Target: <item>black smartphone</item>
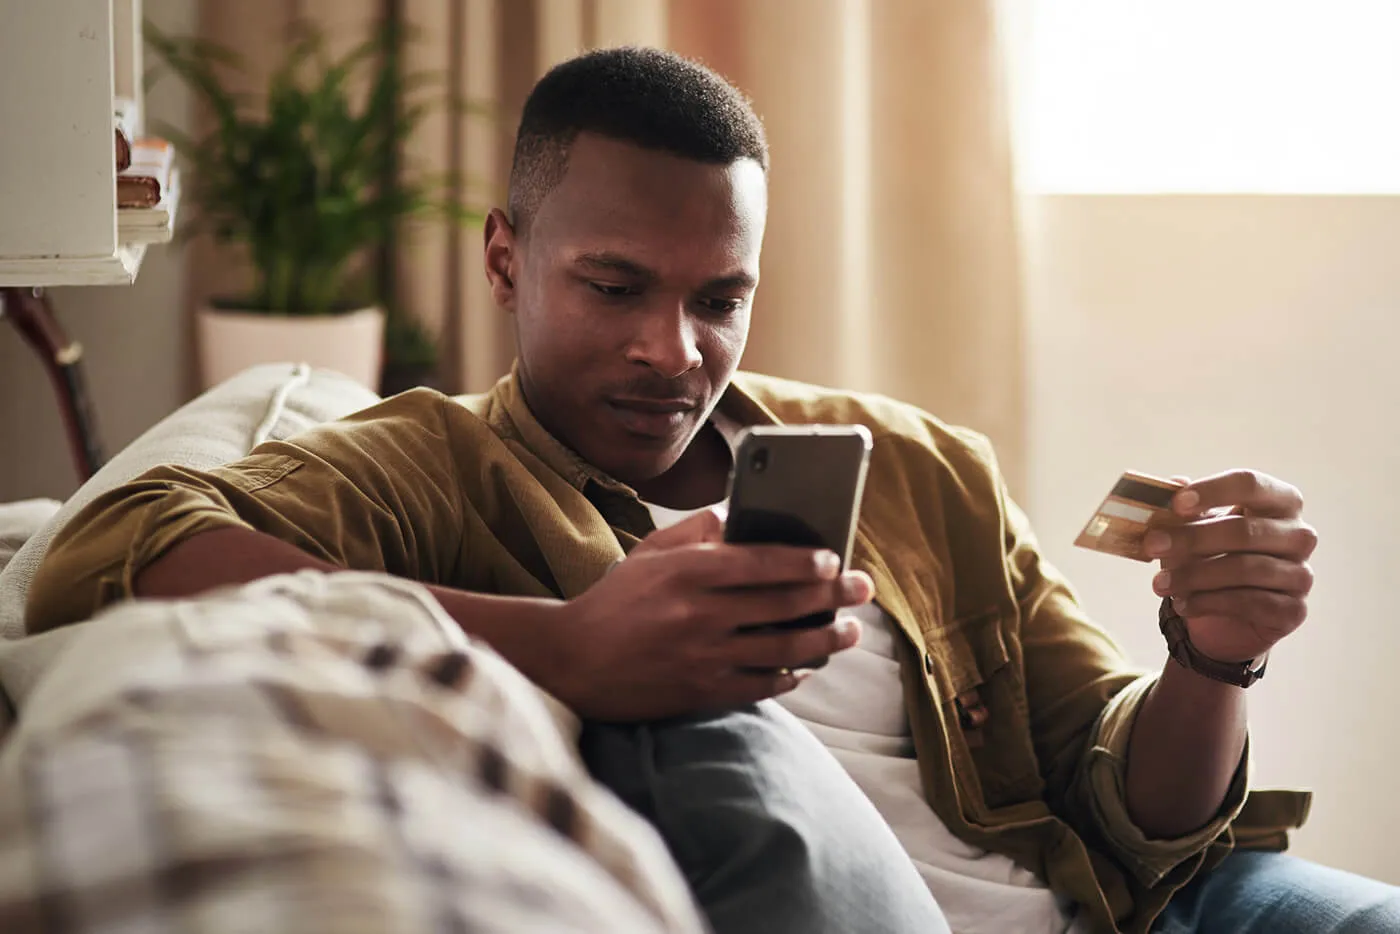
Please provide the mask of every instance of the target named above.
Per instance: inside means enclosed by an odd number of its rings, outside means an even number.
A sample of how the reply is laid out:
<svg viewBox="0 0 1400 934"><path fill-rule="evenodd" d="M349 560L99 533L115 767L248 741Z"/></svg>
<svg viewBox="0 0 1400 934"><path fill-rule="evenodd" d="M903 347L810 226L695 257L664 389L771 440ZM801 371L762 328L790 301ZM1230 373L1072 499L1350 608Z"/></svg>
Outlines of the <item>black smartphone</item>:
<svg viewBox="0 0 1400 934"><path fill-rule="evenodd" d="M725 542L748 544L779 544L828 549L839 556L843 571L849 563L872 445L870 430L861 425L785 425L749 427L739 434L730 482ZM835 617L830 611L770 624L772 628L798 628L825 625Z"/></svg>

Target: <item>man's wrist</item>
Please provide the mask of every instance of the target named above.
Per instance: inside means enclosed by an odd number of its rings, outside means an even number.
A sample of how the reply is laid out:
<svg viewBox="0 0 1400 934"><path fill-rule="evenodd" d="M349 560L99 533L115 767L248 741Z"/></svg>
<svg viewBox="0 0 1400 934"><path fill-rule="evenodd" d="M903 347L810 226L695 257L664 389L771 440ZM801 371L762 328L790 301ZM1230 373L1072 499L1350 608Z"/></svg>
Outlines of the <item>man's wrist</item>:
<svg viewBox="0 0 1400 934"><path fill-rule="evenodd" d="M548 690L554 690L556 681L566 666L558 634L568 604L558 599L491 595L434 585L429 588L456 623L469 637L483 641L530 679Z"/></svg>
<svg viewBox="0 0 1400 934"><path fill-rule="evenodd" d="M1176 611L1170 597L1163 599L1159 613L1159 627L1166 640L1170 659L1186 670L1209 679L1240 688L1247 688L1264 677L1269 653L1265 652L1262 656L1243 662L1227 662L1212 658L1199 651L1192 642L1186 622Z"/></svg>

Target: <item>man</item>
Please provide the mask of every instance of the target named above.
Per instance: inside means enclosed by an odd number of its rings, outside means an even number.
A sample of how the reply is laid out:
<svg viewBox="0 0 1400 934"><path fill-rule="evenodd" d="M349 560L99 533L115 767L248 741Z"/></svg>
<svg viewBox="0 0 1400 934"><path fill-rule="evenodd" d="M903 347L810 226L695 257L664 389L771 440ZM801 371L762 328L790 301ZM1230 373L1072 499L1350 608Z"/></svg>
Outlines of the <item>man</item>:
<svg viewBox="0 0 1400 934"><path fill-rule="evenodd" d="M485 267L496 301L514 320L518 366L491 394L459 401L418 390L209 474L163 467L95 502L53 548L32 590L30 627L39 630L84 619L100 604L132 595L176 596L301 568L381 570L426 582L455 620L588 721L583 747L593 772L659 828L716 931L934 931L1036 931L1380 931L1400 927L1398 891L1263 850L1231 852L1234 843L1274 849L1301 817L1297 798L1247 797L1245 689L1171 661L1155 676L1138 677L1105 633L1085 619L1066 583L1042 560L1023 514L1008 500L984 440L892 400L832 391L736 372L746 339L765 223L768 161L762 126L740 94L712 72L660 51L611 49L559 65L533 91L519 126L508 213L492 211L485 228ZM1173 501L1185 524L1148 542L1164 568L1153 587L1183 619L1193 650L1247 684L1274 645L1304 622L1314 539L1294 487L1253 471L1231 471L1188 484ZM853 570L840 572L832 555L803 549L722 545L722 508L735 428L770 421L866 423L876 437ZM824 610L842 610L835 623L808 632L756 632L747 627ZM816 672L792 670L821 655L831 663Z"/></svg>

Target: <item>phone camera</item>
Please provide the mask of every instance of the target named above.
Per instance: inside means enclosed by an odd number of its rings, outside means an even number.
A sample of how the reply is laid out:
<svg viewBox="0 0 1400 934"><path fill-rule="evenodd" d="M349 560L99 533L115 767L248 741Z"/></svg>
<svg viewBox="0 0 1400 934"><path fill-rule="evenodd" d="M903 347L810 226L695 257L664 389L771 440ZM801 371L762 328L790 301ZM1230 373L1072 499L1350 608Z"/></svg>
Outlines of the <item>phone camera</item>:
<svg viewBox="0 0 1400 934"><path fill-rule="evenodd" d="M759 448L752 453L750 463L751 470L756 473L763 472L768 465L769 457L768 449L764 448Z"/></svg>

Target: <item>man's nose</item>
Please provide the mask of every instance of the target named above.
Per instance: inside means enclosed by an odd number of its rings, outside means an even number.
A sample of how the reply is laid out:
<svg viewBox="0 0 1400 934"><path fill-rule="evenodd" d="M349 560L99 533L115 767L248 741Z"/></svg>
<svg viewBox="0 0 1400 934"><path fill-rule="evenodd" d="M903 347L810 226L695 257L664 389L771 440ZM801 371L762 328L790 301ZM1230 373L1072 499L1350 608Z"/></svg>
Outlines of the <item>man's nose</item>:
<svg viewBox="0 0 1400 934"><path fill-rule="evenodd" d="M680 303L674 306L658 308L644 316L641 329L635 336L629 349L629 362L645 363L665 378L675 378L701 365L702 358L698 345L698 335L694 320Z"/></svg>

